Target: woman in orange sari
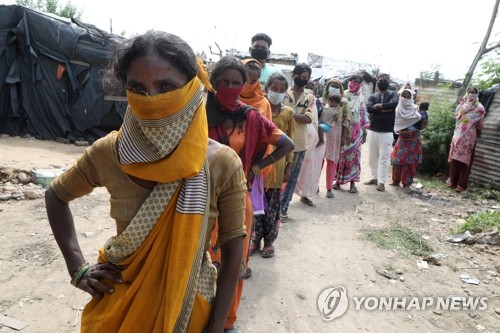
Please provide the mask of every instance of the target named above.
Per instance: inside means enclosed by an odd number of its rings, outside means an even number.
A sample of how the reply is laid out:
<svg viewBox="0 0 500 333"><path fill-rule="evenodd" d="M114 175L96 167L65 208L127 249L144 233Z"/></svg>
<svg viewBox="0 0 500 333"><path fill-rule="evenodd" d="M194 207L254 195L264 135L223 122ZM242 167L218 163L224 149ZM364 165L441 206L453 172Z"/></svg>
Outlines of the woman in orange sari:
<svg viewBox="0 0 500 333"><path fill-rule="evenodd" d="M260 112L260 114L272 122L272 113L270 104L266 97L264 96L259 79L261 74L261 65L256 59L245 59L242 61L246 68L248 77L248 78L243 87L240 97L240 101L248 105L253 107ZM251 199L253 210L254 220L265 213L266 206L265 202L264 185L264 178L272 171L272 167L266 167L261 174L255 176L252 186ZM264 157L273 151L273 145L268 145Z"/></svg>
<svg viewBox="0 0 500 333"><path fill-rule="evenodd" d="M202 84L211 89L205 69L187 43L175 35L157 31L149 31L122 44L112 59L112 73L126 88L129 105L121 129L98 140L79 158L75 165L55 179L46 193L46 203L49 222L56 240L63 254L73 285L93 296L83 311L81 332L156 332L222 332L237 281L245 233L243 224L246 184L239 157L232 150L209 139ZM117 233L100 249L96 265L87 263L80 249L70 208L68 203L91 192L96 186L104 186L110 194L110 214L116 221ZM218 237L223 255L219 276L208 255L209 237L218 217Z"/></svg>
<svg viewBox="0 0 500 333"><path fill-rule="evenodd" d="M291 139L266 118L261 115L258 110L240 101L240 95L247 79L247 72L243 63L237 58L229 56L224 56L216 63L212 71L210 80L217 93L209 92L207 98L207 109L209 132L209 137L232 148L240 156L243 166L243 170L247 179L248 190L246 204L245 224L247 232L251 232L253 216L250 198L251 186L254 176L260 174L262 169L274 163L295 148ZM242 260L240 280L238 284L229 315L224 328L230 332L234 330L233 326L236 320L236 316L243 288L243 278L248 277L248 256L249 240L245 240ZM218 251L218 242L212 238L210 253L214 262L225 256ZM273 153L263 158L265 152L269 144L277 147Z"/></svg>

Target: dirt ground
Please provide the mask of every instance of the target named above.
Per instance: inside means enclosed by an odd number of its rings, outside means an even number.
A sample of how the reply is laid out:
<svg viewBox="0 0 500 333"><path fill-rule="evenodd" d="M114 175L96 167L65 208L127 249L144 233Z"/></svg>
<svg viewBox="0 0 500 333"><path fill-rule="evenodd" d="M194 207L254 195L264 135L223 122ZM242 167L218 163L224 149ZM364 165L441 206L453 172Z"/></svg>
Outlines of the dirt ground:
<svg viewBox="0 0 500 333"><path fill-rule="evenodd" d="M500 332L500 299L500 251L498 247L448 243L445 239L458 220L497 204L491 201L473 200L445 189L424 189L411 195L389 185L385 193L377 192L374 186L358 185L358 194L351 194L345 189L336 191L334 199L326 199L322 174L320 193L312 199L317 207L305 206L295 195L288 214L294 219L282 226L277 242L275 258L266 259L254 254L249 261L254 274L246 283L236 328L244 332ZM51 233L46 215L43 199L0 201L0 314L29 324L21 332L78 332L82 308L90 297L71 286L64 262ZM45 168L51 165L71 165L85 148L30 138L0 138L0 165L29 171L34 167ZM114 233L114 223L109 217L108 193L98 188L94 193L71 204L82 249L88 261L96 260L98 248ZM444 254L441 267L429 264L429 269L418 269L417 264L418 257L380 248L360 238L364 227L378 228L396 224L413 228L427 239L436 253ZM369 297L373 300L382 296L446 298L452 296L487 297L487 308L482 310L436 310L435 304L424 309L413 308L409 309L381 310L367 306L357 310L354 298ZM322 291L333 287L345 287L349 304L345 314L330 321L323 320L316 301ZM377 267L394 274L397 269L404 277L391 280L377 273ZM459 279L462 273L481 280L479 285L468 284ZM362 181L369 179L365 150ZM14 331L4 326L0 332Z"/></svg>

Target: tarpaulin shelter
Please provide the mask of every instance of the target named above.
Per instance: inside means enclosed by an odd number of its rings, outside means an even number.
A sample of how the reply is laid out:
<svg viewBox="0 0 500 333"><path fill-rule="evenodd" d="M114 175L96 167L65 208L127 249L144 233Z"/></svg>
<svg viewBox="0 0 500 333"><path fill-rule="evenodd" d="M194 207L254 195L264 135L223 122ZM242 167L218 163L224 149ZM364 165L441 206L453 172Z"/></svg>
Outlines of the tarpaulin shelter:
<svg viewBox="0 0 500 333"><path fill-rule="evenodd" d="M66 138L72 141L81 140L92 142L114 129L118 129L121 124L126 106L125 97L106 94L104 75L108 65L112 47L123 38L119 36L110 34L74 19L68 19L32 10L22 6L12 5L0 5L0 133L8 134L12 136L23 136L27 134L39 139L47 139Z"/></svg>

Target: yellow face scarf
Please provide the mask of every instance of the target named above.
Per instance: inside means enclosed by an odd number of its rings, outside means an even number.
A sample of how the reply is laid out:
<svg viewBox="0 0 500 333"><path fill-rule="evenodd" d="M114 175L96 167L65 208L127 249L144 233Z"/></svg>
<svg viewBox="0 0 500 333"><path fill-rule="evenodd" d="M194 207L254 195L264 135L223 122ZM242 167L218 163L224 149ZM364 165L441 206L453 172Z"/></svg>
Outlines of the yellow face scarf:
<svg viewBox="0 0 500 333"><path fill-rule="evenodd" d="M205 107L202 101L202 92L198 77L194 77L191 81L181 88L173 91L151 97L133 93L127 92L129 106L126 112L123 124L119 131L118 148L118 154L122 168L126 173L142 179L166 183L179 179L192 177L199 173L205 161L208 144L208 128Z"/></svg>

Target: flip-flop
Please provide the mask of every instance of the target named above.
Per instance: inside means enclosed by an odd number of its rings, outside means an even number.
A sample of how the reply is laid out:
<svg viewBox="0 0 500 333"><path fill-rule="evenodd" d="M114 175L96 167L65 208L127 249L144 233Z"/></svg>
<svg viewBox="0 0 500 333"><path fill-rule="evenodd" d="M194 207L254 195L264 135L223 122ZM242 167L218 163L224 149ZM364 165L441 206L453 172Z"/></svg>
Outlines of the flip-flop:
<svg viewBox="0 0 500 333"><path fill-rule="evenodd" d="M251 256L256 253L260 251L260 250L259 246L255 246L255 245L251 243L249 250L249 256Z"/></svg>
<svg viewBox="0 0 500 333"><path fill-rule="evenodd" d="M265 258L269 258L273 257L275 253L274 251L274 247L272 245L270 246L265 246L262 251L262 257Z"/></svg>
<svg viewBox="0 0 500 333"><path fill-rule="evenodd" d="M247 279L251 277L252 276L252 272L251 268L247 268L245 274L240 277L240 279Z"/></svg>
<svg viewBox="0 0 500 333"><path fill-rule="evenodd" d="M287 213L281 212L281 223L287 223L289 220L289 215L288 217Z"/></svg>
<svg viewBox="0 0 500 333"><path fill-rule="evenodd" d="M357 188L354 186L350 188L349 192L352 193L357 193Z"/></svg>
<svg viewBox="0 0 500 333"><path fill-rule="evenodd" d="M303 203L311 207L315 207L314 203L308 198L306 197L302 197L301 196L300 201Z"/></svg>

